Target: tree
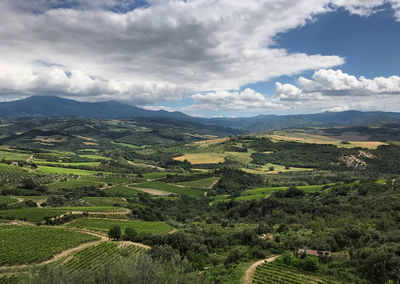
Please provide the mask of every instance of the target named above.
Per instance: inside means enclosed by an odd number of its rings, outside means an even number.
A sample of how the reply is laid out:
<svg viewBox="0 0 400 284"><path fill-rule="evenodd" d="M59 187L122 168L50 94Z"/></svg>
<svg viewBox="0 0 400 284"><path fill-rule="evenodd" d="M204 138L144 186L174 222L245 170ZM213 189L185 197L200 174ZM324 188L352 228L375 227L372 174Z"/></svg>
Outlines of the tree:
<svg viewBox="0 0 400 284"><path fill-rule="evenodd" d="M125 229L124 238L125 240L134 241L135 241L137 236L137 232L132 228L129 227Z"/></svg>
<svg viewBox="0 0 400 284"><path fill-rule="evenodd" d="M115 240L119 240L121 237L121 230L119 226L117 225L112 226L109 230L108 235L110 239Z"/></svg>

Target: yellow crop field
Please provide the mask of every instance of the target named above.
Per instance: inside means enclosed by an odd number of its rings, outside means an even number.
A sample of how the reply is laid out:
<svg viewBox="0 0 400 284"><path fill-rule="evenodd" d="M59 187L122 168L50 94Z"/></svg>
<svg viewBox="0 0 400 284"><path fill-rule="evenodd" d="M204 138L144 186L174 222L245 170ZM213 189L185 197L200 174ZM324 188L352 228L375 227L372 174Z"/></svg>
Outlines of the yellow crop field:
<svg viewBox="0 0 400 284"><path fill-rule="evenodd" d="M225 155L221 153L196 153L192 154L186 154L182 156L176 157L173 159L179 161L184 161L185 159L191 163L192 164L204 164L209 163L213 164L220 163L224 162L224 159Z"/></svg>

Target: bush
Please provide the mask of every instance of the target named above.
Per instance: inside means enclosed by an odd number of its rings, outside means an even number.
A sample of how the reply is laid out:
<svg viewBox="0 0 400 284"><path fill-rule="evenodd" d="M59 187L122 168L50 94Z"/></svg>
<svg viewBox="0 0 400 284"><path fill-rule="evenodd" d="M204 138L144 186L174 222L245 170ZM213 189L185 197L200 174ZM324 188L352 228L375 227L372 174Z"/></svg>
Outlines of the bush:
<svg viewBox="0 0 400 284"><path fill-rule="evenodd" d="M109 230L108 235L110 239L115 240L119 240L121 237L121 230L119 226L117 225L112 226Z"/></svg>

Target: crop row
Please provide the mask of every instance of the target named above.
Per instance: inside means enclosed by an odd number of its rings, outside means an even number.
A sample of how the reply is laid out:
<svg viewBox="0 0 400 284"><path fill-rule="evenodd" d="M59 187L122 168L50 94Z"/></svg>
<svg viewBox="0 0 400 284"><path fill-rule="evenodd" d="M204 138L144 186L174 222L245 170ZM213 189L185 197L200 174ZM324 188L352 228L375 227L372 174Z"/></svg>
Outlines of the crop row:
<svg viewBox="0 0 400 284"><path fill-rule="evenodd" d="M269 283L296 284L307 283L311 284L318 283L330 283L312 275L304 274L296 269L291 267L287 267L276 262L273 263L265 263L257 267L256 271L254 276L253 283Z"/></svg>
<svg viewBox="0 0 400 284"><path fill-rule="evenodd" d="M122 249L118 247L118 243L112 242L105 242L95 246L88 247L76 253L72 259L66 263L67 267L74 270L90 270L97 267L101 265L106 265L111 264L116 262L121 255ZM132 255L140 255L147 249L133 245L129 245L124 248Z"/></svg>
<svg viewBox="0 0 400 284"><path fill-rule="evenodd" d="M77 246L82 243L98 239L98 237L78 232L70 231L64 229L43 227L8 225L1 225L0 230L1 249L0 252L0 265L7 265L31 263L37 263L49 259L54 255L59 253L67 249Z"/></svg>

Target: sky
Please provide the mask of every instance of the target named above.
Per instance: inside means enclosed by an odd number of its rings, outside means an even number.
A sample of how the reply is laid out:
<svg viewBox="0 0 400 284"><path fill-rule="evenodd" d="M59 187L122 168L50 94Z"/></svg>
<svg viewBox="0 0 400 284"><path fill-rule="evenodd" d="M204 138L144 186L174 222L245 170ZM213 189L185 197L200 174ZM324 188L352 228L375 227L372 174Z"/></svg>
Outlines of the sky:
<svg viewBox="0 0 400 284"><path fill-rule="evenodd" d="M216 117L223 116L232 117L277 114L312 113L327 111L362 110L400 111L400 0L160 0L1 0L0 8L0 101L9 101L36 95L52 95L83 101L98 101L115 100L149 109L179 111L195 116Z"/></svg>

